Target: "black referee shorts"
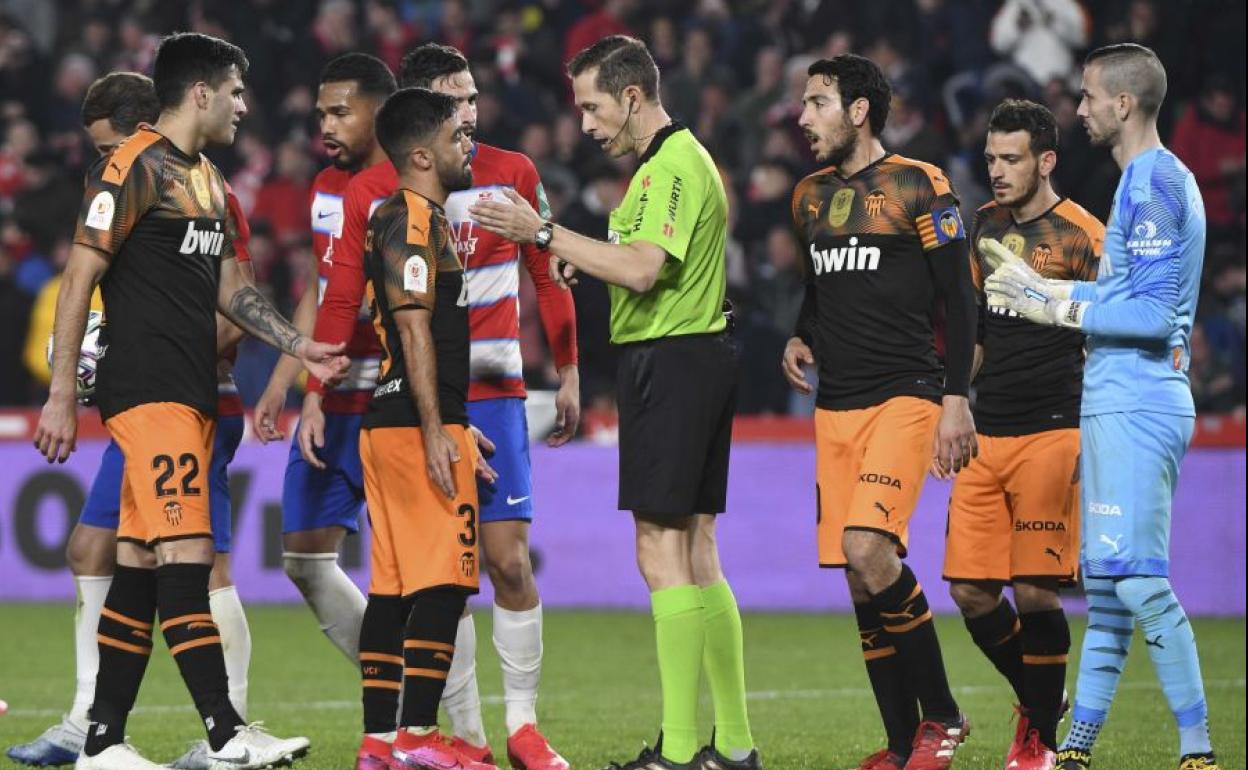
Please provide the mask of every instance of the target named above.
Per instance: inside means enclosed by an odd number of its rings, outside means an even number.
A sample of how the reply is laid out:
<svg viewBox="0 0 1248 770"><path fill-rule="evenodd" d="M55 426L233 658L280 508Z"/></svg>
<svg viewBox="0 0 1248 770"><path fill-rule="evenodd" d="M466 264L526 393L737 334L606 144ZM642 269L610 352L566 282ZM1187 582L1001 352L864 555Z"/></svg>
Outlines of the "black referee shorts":
<svg viewBox="0 0 1248 770"><path fill-rule="evenodd" d="M619 509L661 516L685 516L701 513L722 513L725 509L732 425L736 404L739 352L730 332L715 334L678 336L622 345L618 371L617 394L619 417Z"/></svg>

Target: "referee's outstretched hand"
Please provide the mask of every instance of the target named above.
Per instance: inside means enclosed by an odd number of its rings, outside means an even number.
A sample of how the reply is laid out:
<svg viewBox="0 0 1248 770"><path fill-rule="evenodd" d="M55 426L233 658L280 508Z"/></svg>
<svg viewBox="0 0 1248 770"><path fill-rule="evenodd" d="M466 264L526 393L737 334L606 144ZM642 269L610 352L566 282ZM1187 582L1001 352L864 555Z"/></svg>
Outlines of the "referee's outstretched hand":
<svg viewBox="0 0 1248 770"><path fill-rule="evenodd" d="M782 360L782 371L791 388L804 395L810 395L814 389L806 379L802 366L815 364L814 356L809 346L801 339L797 337L791 337L786 345Z"/></svg>

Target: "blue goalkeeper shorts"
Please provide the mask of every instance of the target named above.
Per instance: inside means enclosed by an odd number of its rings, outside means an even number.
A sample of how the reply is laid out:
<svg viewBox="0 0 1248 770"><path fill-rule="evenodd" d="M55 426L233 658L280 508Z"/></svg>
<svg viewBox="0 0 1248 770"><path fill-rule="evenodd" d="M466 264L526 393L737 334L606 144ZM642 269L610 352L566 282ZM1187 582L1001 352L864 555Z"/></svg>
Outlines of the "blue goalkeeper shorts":
<svg viewBox="0 0 1248 770"><path fill-rule="evenodd" d="M1081 563L1085 576L1096 578L1114 578L1132 576L1168 577L1172 503L1181 464L1194 432L1194 417L1145 412L1125 412L1085 416L1081 420L1081 496L1083 505Z"/></svg>
<svg viewBox="0 0 1248 770"><path fill-rule="evenodd" d="M240 415L217 417L212 458L209 471L210 489L210 511L214 548L219 553L229 553L232 545L232 511L228 475L228 465L233 459L244 433L244 418ZM111 440L101 460L101 464L93 481L79 519L80 524L109 529L117 529L119 525L121 488L124 469L124 457L120 447Z"/></svg>

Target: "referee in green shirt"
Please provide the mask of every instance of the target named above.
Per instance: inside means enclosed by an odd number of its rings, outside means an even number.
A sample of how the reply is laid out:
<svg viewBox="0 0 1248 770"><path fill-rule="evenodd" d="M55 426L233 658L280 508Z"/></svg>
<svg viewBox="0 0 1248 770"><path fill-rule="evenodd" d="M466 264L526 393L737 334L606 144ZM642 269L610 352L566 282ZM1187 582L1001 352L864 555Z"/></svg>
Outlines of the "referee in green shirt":
<svg viewBox="0 0 1248 770"><path fill-rule="evenodd" d="M624 770L753 770L762 767L747 722L740 613L719 565L714 518L724 511L739 357L724 314L727 202L720 175L711 157L688 129L671 119L659 100L659 72L645 44L631 37L610 36L579 52L568 64L576 103L582 114L582 128L613 158L636 152L640 162L622 202L611 214L606 242L586 237L541 218L524 199L508 189L508 202L483 202L470 209L479 226L520 243L534 242L550 251L552 276L565 285L579 269L611 285L611 341L622 348L617 388L620 428L619 508L633 512L636 526L637 561L651 592L663 702L662 731L658 745L617 768ZM696 723L700 671L705 667L715 710L714 744L699 751Z"/></svg>

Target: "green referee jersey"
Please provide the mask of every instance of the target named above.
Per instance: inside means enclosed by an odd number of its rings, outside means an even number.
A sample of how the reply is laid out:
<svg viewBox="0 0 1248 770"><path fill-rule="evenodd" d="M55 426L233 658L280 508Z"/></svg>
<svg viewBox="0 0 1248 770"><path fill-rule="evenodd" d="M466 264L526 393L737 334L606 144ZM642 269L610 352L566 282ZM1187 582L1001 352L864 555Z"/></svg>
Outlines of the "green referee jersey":
<svg viewBox="0 0 1248 770"><path fill-rule="evenodd" d="M615 285L608 286L611 303L611 342L621 344L673 336L721 332L727 326L722 311L726 285L725 256L727 201L721 178L711 156L688 129L675 122L658 132L642 157L621 204L610 214L608 240L612 243L643 241L660 246L669 254L652 289L641 294Z"/></svg>

